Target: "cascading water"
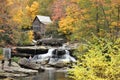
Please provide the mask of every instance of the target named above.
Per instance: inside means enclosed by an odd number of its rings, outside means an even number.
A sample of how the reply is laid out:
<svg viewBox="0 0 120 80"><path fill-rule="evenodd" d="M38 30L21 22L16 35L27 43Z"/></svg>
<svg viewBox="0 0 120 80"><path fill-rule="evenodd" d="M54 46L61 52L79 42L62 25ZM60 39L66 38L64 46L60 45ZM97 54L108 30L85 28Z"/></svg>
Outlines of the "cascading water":
<svg viewBox="0 0 120 80"><path fill-rule="evenodd" d="M25 80L31 80L29 79L36 80L64 80L68 79L66 80L72 80L70 79L65 75L67 75L68 65L69 67L68 63L72 63L76 62L76 59L74 57L70 56L70 53L67 47L65 46L67 45L62 46L64 47L54 48L49 49L47 53L46 52L43 54L36 55L31 59L29 60L30 59L25 59L28 63L28 65L24 65L24 64L22 65L29 67L27 68L42 70L40 69L44 69L44 72L41 72L36 75L33 77L31 77L27 79L22 79ZM36 45L34 45L35 53L36 54L36 53L38 54L38 51L36 52L38 46ZM32 65L29 65L30 62ZM36 68L35 67L35 66L39 66ZM36 64L37 62L37 65ZM36 65L33 65L34 64ZM58 68L55 68L56 67Z"/></svg>
<svg viewBox="0 0 120 80"><path fill-rule="evenodd" d="M71 55L70 57L70 52L67 50L59 48L58 49L52 48L53 49L49 49L48 52L48 53L37 55L35 55L32 59L33 62L42 63L48 63L50 65L55 65L56 66L60 64L61 66L65 66L63 65L65 64L73 62L76 62L75 57L74 59Z"/></svg>
<svg viewBox="0 0 120 80"><path fill-rule="evenodd" d="M47 62L49 59L50 57L51 59L52 53L55 49L50 49L49 48L48 53L37 55L36 55L32 58L32 62L42 63L43 62Z"/></svg>

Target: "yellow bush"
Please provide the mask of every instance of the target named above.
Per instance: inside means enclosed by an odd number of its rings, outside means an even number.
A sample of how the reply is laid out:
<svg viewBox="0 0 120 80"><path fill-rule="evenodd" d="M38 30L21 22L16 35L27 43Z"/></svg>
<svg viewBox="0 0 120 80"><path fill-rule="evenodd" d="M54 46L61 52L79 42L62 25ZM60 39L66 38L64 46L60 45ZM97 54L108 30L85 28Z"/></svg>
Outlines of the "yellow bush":
<svg viewBox="0 0 120 80"><path fill-rule="evenodd" d="M29 42L33 42L32 41L34 37L33 32L31 29L28 33L29 38L28 36L29 40L28 38Z"/></svg>
<svg viewBox="0 0 120 80"><path fill-rule="evenodd" d="M110 41L109 39L93 37L92 41L88 41L86 45L87 45L85 49L86 49L86 52L83 54L77 54L78 58L78 62L77 65L73 66L75 68L71 69L70 68L70 72L71 76L69 76L75 80L120 80L120 51L119 47L120 47L119 45L120 41L118 40L117 40L114 42ZM79 49L78 52L79 53L80 53ZM77 48L80 49L82 48ZM82 49L83 51L83 48Z"/></svg>

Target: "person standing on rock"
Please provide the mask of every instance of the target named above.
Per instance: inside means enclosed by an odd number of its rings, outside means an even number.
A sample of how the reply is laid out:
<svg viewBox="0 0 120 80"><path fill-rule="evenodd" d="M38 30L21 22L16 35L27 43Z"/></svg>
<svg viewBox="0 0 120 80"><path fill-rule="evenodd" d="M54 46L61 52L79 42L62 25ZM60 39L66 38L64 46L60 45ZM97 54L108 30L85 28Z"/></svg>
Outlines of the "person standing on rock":
<svg viewBox="0 0 120 80"><path fill-rule="evenodd" d="M5 60L8 60L8 66L11 66L11 49L9 45L8 44L6 48L3 48L3 54L4 58L2 62L2 63L4 67Z"/></svg>

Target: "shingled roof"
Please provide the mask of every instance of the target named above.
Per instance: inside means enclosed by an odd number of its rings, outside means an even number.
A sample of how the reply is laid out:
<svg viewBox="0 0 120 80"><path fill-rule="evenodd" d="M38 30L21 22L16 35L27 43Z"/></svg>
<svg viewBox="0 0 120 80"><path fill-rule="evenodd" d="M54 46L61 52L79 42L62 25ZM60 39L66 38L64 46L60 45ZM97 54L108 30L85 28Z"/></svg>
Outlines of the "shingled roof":
<svg viewBox="0 0 120 80"><path fill-rule="evenodd" d="M52 23L52 22L49 16L45 16L37 15L36 18L38 18L39 21L44 24L48 24Z"/></svg>

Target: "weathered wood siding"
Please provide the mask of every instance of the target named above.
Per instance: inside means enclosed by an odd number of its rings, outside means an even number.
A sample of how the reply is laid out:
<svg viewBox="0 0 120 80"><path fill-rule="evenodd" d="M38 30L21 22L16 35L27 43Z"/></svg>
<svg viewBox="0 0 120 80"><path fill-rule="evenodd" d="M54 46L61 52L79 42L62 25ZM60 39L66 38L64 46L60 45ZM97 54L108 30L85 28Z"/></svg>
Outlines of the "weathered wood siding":
<svg viewBox="0 0 120 80"><path fill-rule="evenodd" d="M38 19L36 17L32 25L33 27L33 31L36 31L34 32L39 31L40 31L40 23Z"/></svg>
<svg viewBox="0 0 120 80"><path fill-rule="evenodd" d="M40 29L41 34L45 34L46 26L45 24L41 23L40 25L41 29L41 31Z"/></svg>
<svg viewBox="0 0 120 80"><path fill-rule="evenodd" d="M32 27L33 25L33 31L36 32L40 32L42 34L46 33L45 32L45 25L39 21L37 17L36 17L34 21Z"/></svg>

